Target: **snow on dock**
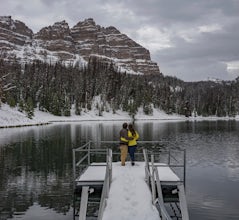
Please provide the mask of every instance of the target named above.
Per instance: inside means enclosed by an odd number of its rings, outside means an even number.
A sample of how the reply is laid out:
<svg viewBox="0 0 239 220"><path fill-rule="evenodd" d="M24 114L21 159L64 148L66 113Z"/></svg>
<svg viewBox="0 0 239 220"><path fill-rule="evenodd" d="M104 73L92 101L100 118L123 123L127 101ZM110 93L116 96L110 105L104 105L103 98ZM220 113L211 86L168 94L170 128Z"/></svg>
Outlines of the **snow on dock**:
<svg viewBox="0 0 239 220"><path fill-rule="evenodd" d="M106 169L106 163L91 163L91 164L83 174L76 179L77 182L92 181L104 181Z"/></svg>
<svg viewBox="0 0 239 220"><path fill-rule="evenodd" d="M112 162L112 180L106 206L103 215L103 220L112 220L110 219L119 220L158 220L160 219L158 210L156 208L152 203L152 195L150 190L145 180L145 162L136 162L135 166L131 166L129 162L125 166L121 166L121 162ZM76 179L79 185L84 184L82 185L90 184L93 182L98 182L100 181L102 185L104 180L106 169L106 163L92 163L82 175ZM161 163L156 163L160 178L161 181L169 182L178 182L179 180L178 176L165 164Z"/></svg>
<svg viewBox="0 0 239 220"><path fill-rule="evenodd" d="M109 193L109 197L107 203L103 216L103 220L140 220L160 220L159 214L155 206L152 205L152 198L150 190L148 186L145 181L145 162L137 162L135 166L131 166L131 164L127 162L126 166L121 166L120 162L112 163L112 181Z"/></svg>

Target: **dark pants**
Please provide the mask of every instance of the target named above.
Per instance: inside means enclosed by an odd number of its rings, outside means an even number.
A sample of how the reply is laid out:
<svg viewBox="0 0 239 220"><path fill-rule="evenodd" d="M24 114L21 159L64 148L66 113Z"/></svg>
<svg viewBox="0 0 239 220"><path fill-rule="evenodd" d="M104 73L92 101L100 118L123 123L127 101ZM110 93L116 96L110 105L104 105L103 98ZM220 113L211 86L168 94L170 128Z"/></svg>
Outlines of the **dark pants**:
<svg viewBox="0 0 239 220"><path fill-rule="evenodd" d="M128 150L130 157L131 161L135 161L135 154L134 156L137 145L134 146L128 146Z"/></svg>

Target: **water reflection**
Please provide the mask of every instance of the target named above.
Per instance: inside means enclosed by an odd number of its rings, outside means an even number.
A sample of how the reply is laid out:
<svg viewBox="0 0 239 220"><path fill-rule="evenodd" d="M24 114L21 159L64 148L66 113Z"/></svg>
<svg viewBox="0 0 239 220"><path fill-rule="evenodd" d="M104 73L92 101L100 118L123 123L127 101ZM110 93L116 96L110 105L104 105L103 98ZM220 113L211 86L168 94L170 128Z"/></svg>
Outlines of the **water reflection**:
<svg viewBox="0 0 239 220"><path fill-rule="evenodd" d="M72 193L72 148L80 146L88 140L92 140L97 142L117 140L123 122L102 122L96 123L82 122L80 123L56 123L47 126L0 129L0 219L42 219L46 220L59 219L72 219L71 213ZM162 140L169 143L173 146L187 149L187 176L186 189L190 216L192 220L231 219L239 219L239 213L237 205L239 201L239 194L237 190L239 182L239 153L238 148L239 138L238 134L239 123L234 121L175 122L159 121L161 122L135 122L140 135L140 140Z"/></svg>
<svg viewBox="0 0 239 220"><path fill-rule="evenodd" d="M64 129L60 128L54 129L45 128L45 131L43 127L18 129L13 129L12 134L7 134L6 130L1 134L0 161L0 193L1 197L0 206L0 210L5 216L10 217L17 213L19 216L26 212L30 205L32 207L34 201L38 201L41 206L53 208L58 212L64 212L69 211L70 206L72 185L71 180L72 176L71 161L71 143L69 127L68 125ZM57 201L61 195L65 195L60 200L62 204L60 206ZM2 138L2 134L10 141L6 145L6 139ZM54 195L57 195L58 199L54 199ZM44 199L46 194L49 199ZM5 146L2 144L2 139L5 144ZM8 132L12 132L10 128ZM67 211L64 207L68 207Z"/></svg>

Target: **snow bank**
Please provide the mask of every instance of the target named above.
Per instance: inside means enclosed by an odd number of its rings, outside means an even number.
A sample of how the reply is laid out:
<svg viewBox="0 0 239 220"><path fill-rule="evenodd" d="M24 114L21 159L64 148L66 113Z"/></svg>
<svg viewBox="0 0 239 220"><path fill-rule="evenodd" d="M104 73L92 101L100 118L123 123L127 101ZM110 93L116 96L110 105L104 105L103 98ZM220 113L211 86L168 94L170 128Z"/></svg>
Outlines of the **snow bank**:
<svg viewBox="0 0 239 220"><path fill-rule="evenodd" d="M49 113L40 111L36 109L35 110L33 119L29 119L24 112L19 112L17 108L12 108L5 104L2 104L0 108L0 128L5 127L13 127L35 125L40 125L55 122L91 121L129 121L133 119L131 118L127 112L120 111L116 111L115 115L112 111L106 112L102 112L100 117L98 113L95 109L88 112L82 111L81 115L75 115L73 108L71 112L71 116L55 116ZM169 115L162 111L158 109L153 109L152 115L145 115L142 108L140 108L135 116L135 120L193 120L229 120L234 119L239 120L239 115L235 118L225 117L221 118L217 117L199 117L201 116L187 118L183 116L175 114L171 114Z"/></svg>
<svg viewBox="0 0 239 220"><path fill-rule="evenodd" d="M24 113L17 110L17 108L12 108L5 104L1 104L0 111L0 128L3 127L12 127L23 126L36 125L45 124L49 122L45 120L43 118L41 119L37 118L29 119Z"/></svg>

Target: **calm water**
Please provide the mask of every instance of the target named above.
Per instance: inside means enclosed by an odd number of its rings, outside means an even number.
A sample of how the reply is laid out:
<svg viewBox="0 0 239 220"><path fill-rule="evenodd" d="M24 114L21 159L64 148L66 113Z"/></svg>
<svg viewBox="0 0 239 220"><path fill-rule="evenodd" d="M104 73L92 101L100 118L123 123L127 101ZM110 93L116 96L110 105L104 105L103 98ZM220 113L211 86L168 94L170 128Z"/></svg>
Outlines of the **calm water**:
<svg viewBox="0 0 239 220"><path fill-rule="evenodd" d="M122 123L113 123L109 122L101 123L86 123L56 124L45 126L4 129L0 129L0 220L12 219L37 220L72 220L72 148L80 145L89 139L94 141L107 140L117 140L118 133ZM141 122L136 124L142 140L162 140L169 141L181 148L187 148L187 162L186 189L190 220L239 220L239 122L231 121L189 122L159 122Z"/></svg>

